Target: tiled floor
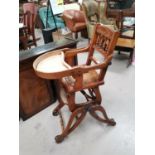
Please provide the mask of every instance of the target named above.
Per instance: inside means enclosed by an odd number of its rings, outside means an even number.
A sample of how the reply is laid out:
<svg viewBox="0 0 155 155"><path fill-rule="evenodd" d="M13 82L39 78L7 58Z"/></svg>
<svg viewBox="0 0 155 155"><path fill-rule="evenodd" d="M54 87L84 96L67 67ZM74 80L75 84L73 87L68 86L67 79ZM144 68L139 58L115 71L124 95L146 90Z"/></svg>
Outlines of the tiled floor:
<svg viewBox="0 0 155 155"><path fill-rule="evenodd" d="M134 77L135 71L134 66L126 67L128 59L128 55L124 54L118 55L116 51L113 58L112 64L109 68L105 80L105 85L100 88L103 99L102 105L104 105L110 117L112 117L116 120L117 124L115 127L108 126L97 121L88 115L77 129L72 133L60 144L56 144L54 140L55 136L60 133L60 125L59 118L52 116L52 111L57 103L50 106L26 121L20 121L19 129L20 133L20 155L85 155L134 155L134 150L135 146L134 141L134 109L135 105L134 88ZM83 40L85 41L79 43L78 46L84 46L87 44L87 40ZM65 116L69 115L67 107L63 111ZM79 61L84 61L86 56L85 53ZM79 96L77 100L82 100Z"/></svg>

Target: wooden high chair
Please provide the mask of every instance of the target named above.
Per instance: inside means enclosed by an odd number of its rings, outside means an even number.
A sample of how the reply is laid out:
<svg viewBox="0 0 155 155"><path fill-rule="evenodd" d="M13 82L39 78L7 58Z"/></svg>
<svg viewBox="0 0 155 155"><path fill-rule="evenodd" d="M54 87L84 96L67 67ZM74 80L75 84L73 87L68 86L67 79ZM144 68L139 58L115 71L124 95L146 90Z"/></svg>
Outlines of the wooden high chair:
<svg viewBox="0 0 155 155"><path fill-rule="evenodd" d="M49 79L56 79L57 85L58 99L59 103L53 112L54 116L60 115L63 132L55 137L56 142L59 143L63 141L65 137L69 135L81 122L85 117L88 112L89 112L91 116L100 121L109 125L115 126L116 122L108 117L104 108L101 104L102 100L99 88L100 85L104 84L104 79L108 66L112 60L112 56L119 33L110 29L107 27L100 24L97 24L95 28L94 35L88 47L84 48L76 49L72 49L53 51L45 54L37 58L33 64L34 69L37 75L42 78ZM74 65L74 58L77 54L87 52L88 52L88 57L86 63L83 65ZM69 120L65 128L60 110L64 107L64 104L68 106L71 113ZM75 96L78 91L85 97L85 102L81 103L76 103ZM101 63L95 57L94 52L99 52L103 58ZM103 118L96 113L97 111L103 113Z"/></svg>

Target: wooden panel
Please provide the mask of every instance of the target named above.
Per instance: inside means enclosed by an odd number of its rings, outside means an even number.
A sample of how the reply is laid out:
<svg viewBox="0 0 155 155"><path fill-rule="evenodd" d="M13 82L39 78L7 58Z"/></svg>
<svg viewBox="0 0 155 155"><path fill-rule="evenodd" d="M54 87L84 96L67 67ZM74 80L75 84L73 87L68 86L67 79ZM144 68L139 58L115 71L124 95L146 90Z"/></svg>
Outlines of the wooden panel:
<svg viewBox="0 0 155 155"><path fill-rule="evenodd" d="M76 40L63 39L58 41L50 43L30 49L25 51L19 52L19 92L20 106L19 104L20 110L19 108L20 117L24 120L34 115L38 112L42 110L54 102L55 102L56 98L56 92L54 92L55 88L53 84L54 84L54 81L51 81L39 78L34 72L32 65L35 59L40 55L49 51L52 51L56 49L64 48L68 47L71 48L75 48L76 46L77 40Z"/></svg>
<svg viewBox="0 0 155 155"><path fill-rule="evenodd" d="M44 107L52 103L52 100L50 96L50 92L48 86L47 81L36 76L34 72L33 68L29 68L29 69L21 71L19 76L20 80L19 82L20 98L20 103L22 103L21 108L24 109L24 115L29 116L36 112L40 111Z"/></svg>

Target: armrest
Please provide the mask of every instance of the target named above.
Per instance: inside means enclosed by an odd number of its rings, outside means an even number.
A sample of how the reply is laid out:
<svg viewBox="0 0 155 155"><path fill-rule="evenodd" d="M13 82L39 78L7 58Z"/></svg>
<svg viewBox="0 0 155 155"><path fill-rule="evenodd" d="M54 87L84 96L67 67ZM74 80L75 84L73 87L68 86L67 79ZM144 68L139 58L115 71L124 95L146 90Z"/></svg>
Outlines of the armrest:
<svg viewBox="0 0 155 155"><path fill-rule="evenodd" d="M81 68L83 73L85 73L91 70L92 70L96 69L94 70L98 69L102 69L107 66L110 65L111 59L112 59L112 55L111 55L107 57L103 63L96 64L92 66L87 65L89 66L82 66Z"/></svg>
<svg viewBox="0 0 155 155"><path fill-rule="evenodd" d="M73 20L73 16L72 16L68 14L64 14L64 17L69 19L72 20Z"/></svg>
<svg viewBox="0 0 155 155"><path fill-rule="evenodd" d="M89 45L88 47L75 49L66 50L65 53L65 57L68 58L75 56L79 53L81 53L88 52L89 48Z"/></svg>
<svg viewBox="0 0 155 155"><path fill-rule="evenodd" d="M70 85L66 84L68 85L64 84L64 85L68 91L73 92L75 91L73 90L79 90L83 89L86 85L84 85L84 80L83 82L84 78L86 72L87 73L92 70L100 69L102 70L106 70L108 65L112 58L112 54L111 56L107 57L105 61L105 62L91 66L83 66L85 65L80 66L76 66L69 69L68 72L70 74L69 77L72 77L74 79L72 84ZM99 80L102 79L103 74L100 73L98 76L98 81L95 82L97 83L92 83L89 85L93 84L94 84L94 85L98 83L98 84L104 82Z"/></svg>

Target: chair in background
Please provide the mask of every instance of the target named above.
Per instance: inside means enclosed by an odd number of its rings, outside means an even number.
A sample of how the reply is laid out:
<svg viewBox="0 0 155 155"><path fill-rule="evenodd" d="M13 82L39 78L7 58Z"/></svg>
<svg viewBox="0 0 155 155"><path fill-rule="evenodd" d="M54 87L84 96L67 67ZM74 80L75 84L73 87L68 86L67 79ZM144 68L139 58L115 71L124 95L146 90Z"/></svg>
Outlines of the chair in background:
<svg viewBox="0 0 155 155"><path fill-rule="evenodd" d="M75 38L79 37L78 36L78 32L81 32L82 36L87 37L87 33L86 24L83 12L79 10L65 10L62 15L62 17L64 20L66 25L72 33L75 33Z"/></svg>
<svg viewBox="0 0 155 155"><path fill-rule="evenodd" d="M59 104L54 110L53 113L54 116L60 115L62 128L62 133L54 138L58 144L63 141L65 137L69 135L74 129L78 127L78 126L86 116L87 112L89 112L91 116L100 121L109 125L113 126L117 123L108 117L104 108L101 104L102 101L99 86L104 84L104 80L108 66L112 60L112 56L118 36L119 36L119 32L113 30L101 24L97 24L94 32L93 37L88 47L76 49L69 49L54 51L45 54L37 58L33 64L33 68L38 76L47 79L57 79L57 88ZM68 106L71 113L69 120L66 127L64 125L63 119L61 114L61 110L64 106L64 104ZM75 56L79 55L84 52L89 53L85 64L80 64L74 65L74 60ZM78 104L75 97L79 91L84 97L84 102ZM56 67L48 66L48 63L43 63L47 60L51 64L53 58L56 63L52 63ZM102 56L98 60L95 55L96 52ZM101 112L102 116L97 114L97 112ZM51 68L53 71L52 73Z"/></svg>
<svg viewBox="0 0 155 155"><path fill-rule="evenodd" d="M33 2L28 2L30 3L24 3L23 6L23 12L26 13L28 11L32 13L33 15L34 13L35 22L35 26L36 28L40 28L41 26L40 27L41 22L40 24L40 19L38 13L38 11L39 5L38 5Z"/></svg>
<svg viewBox="0 0 155 155"><path fill-rule="evenodd" d="M30 48L32 47L30 46L37 46L36 40L37 42L35 35L35 15L33 14L29 11L27 11L27 12L23 14L23 23L27 28L26 32L24 33L27 33L28 41L27 45L29 49Z"/></svg>
<svg viewBox="0 0 155 155"><path fill-rule="evenodd" d="M120 31L121 29L122 31L123 23L123 18L126 17L135 17L135 1L133 0L128 0L124 1L120 0L116 1L117 0L107 0L107 9L106 11L107 17L115 18L116 20L117 25Z"/></svg>
<svg viewBox="0 0 155 155"><path fill-rule="evenodd" d="M28 48L28 28L25 26L23 26L19 28L19 50L27 50Z"/></svg>
<svg viewBox="0 0 155 155"><path fill-rule="evenodd" d="M24 3L23 6L23 11L25 14L28 10L32 15L33 13L35 17L33 18L36 18L37 14L38 8L35 3L31 3L33 2L29 3Z"/></svg>
<svg viewBox="0 0 155 155"><path fill-rule="evenodd" d="M95 24L97 23L101 23L111 28L112 29L117 29L116 25L116 21L113 19L108 19L106 16L106 10L107 6L105 1L89 0L84 0L82 4L82 9L84 12L87 25L88 37L91 38L92 38L93 33Z"/></svg>
<svg viewBox="0 0 155 155"><path fill-rule="evenodd" d="M130 53L129 58L129 60L127 66L128 66L132 63L135 50L135 6L134 8L135 3L133 1L131 8L123 10L122 9L119 13L119 24L120 36L116 45L116 48L115 49L119 51L119 55L122 52L128 52Z"/></svg>
<svg viewBox="0 0 155 155"><path fill-rule="evenodd" d="M128 62L127 67L132 63L135 50L135 24L131 25L123 25L120 33L120 37L119 37L116 45L115 50L118 50L119 52L120 55L121 53L122 52L128 52L130 53L129 57L129 61Z"/></svg>
<svg viewBox="0 0 155 155"><path fill-rule="evenodd" d="M36 39L35 34L35 27L37 14L37 10L38 8L35 3L24 3L22 6L22 13L20 13L19 18L19 23L23 23L24 25L24 27L23 28L19 30L19 35L20 47L21 51L23 48L24 50L30 48L32 47L30 46L37 46L36 40L37 40L40 38Z"/></svg>
<svg viewBox="0 0 155 155"><path fill-rule="evenodd" d="M96 23L99 23L98 5L97 2L95 2L94 0L92 1L83 1L82 5L82 9L84 12L86 22L88 34L88 37L89 39L92 38L93 33L94 31L94 27Z"/></svg>

